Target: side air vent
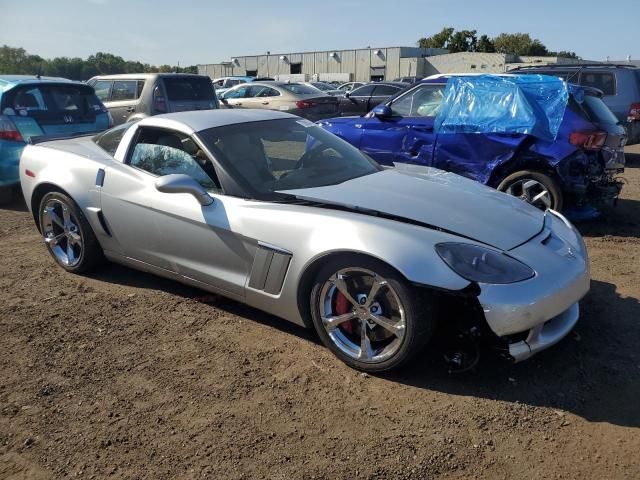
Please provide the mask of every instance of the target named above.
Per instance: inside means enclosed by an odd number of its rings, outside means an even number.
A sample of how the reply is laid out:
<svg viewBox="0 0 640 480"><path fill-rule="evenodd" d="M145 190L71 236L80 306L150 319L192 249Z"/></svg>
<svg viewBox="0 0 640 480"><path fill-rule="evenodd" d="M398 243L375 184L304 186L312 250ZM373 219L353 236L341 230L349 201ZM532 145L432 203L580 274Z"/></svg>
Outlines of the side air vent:
<svg viewBox="0 0 640 480"><path fill-rule="evenodd" d="M260 243L255 255L249 280L249 287L271 294L277 294L281 291L284 280L291 258L291 253L273 246Z"/></svg>

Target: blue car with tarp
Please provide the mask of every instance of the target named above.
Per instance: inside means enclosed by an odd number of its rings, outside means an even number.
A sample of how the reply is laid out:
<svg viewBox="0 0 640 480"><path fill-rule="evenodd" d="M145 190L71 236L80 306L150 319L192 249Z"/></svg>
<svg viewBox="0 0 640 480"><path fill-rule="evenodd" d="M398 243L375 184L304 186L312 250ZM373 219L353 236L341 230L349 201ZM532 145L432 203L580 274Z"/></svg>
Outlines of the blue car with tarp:
<svg viewBox="0 0 640 480"><path fill-rule="evenodd" d="M577 219L595 216L599 206L615 203L623 184L619 176L624 170L625 130L601 99L602 93L596 89L572 85L557 77L542 75L492 75L452 74L429 77L412 86L360 117L345 117L322 120L317 123L361 150L381 164L410 163L434 167L470 178L520 198L542 209L563 210Z"/></svg>
<svg viewBox="0 0 640 480"><path fill-rule="evenodd" d="M0 201L9 201L19 185L19 174L18 169L20 156L26 144L36 137L47 136L63 136L99 132L111 127L113 121L108 111L96 96L93 88L89 85L60 78L22 75L0 75Z"/></svg>

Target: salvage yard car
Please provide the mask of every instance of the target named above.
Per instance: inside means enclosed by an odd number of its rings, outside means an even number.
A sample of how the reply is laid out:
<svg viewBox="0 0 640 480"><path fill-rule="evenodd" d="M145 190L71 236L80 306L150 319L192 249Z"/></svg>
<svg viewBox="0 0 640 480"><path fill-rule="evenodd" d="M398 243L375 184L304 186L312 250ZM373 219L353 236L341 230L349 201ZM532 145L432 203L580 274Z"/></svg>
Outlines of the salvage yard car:
<svg viewBox="0 0 640 480"><path fill-rule="evenodd" d="M80 82L74 82L61 78L20 75L1 75L0 80L0 202L9 202L13 196L13 190L19 186L18 164L21 152L33 137L45 135L67 135L80 132L93 133L107 129L113 125L113 121L107 110L94 93L94 89Z"/></svg>
<svg viewBox="0 0 640 480"><path fill-rule="evenodd" d="M375 108L366 116L328 119L319 123L322 127L346 140L382 164L407 163L430 166L462 175L518 197L542 209L550 208L560 211L565 207L576 209L581 206L615 203L623 184L617 177L624 169L625 130L603 102L599 91L585 87L568 86L558 78L545 76L491 75L437 75L420 82L405 92L392 98ZM519 127L528 121L548 127L549 119L537 108L526 108L536 100L527 98L525 88L540 88L552 98L556 95L566 95L564 103L554 105L558 108L555 119L557 129L552 136L538 134L533 130L526 132ZM454 101L459 114L450 132L437 128L443 105L450 106ZM446 86L455 81L455 90Z"/></svg>
<svg viewBox="0 0 640 480"><path fill-rule="evenodd" d="M218 101L211 80L205 76L192 74L166 73L143 73L137 74L103 75L91 78L87 83L95 88L97 96L103 101L113 117L115 125L138 120L145 117L158 114L191 110L201 110L218 108Z"/></svg>
<svg viewBox="0 0 640 480"><path fill-rule="evenodd" d="M495 341L514 360L523 360L563 339L579 319L579 301L588 290L590 281L587 254L580 234L559 212L543 212L515 198L459 176L423 166L405 166L386 170L355 148L311 122L283 112L260 110L219 110L158 115L99 134L28 145L21 159L20 172L24 196L48 251L63 270L81 274L99 266L103 257L238 300L300 325L314 327L323 343L338 357L353 368L376 373L401 366L431 340L438 323L460 324ZM462 309L463 316L447 308L451 303Z"/></svg>
<svg viewBox="0 0 640 480"><path fill-rule="evenodd" d="M335 96L328 95L314 87L300 83L292 82L266 81L256 82L248 84L242 84L227 90L221 97L222 108L245 109L264 109L285 111L310 120L317 120L334 116L338 114L338 101Z"/></svg>

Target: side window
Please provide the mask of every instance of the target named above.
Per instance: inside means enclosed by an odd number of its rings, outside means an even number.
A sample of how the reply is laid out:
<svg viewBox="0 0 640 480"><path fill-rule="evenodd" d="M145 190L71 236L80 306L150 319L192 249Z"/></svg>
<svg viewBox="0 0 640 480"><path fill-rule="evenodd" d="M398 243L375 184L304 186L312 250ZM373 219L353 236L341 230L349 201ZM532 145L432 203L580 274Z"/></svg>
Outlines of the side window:
<svg viewBox="0 0 640 480"><path fill-rule="evenodd" d="M108 101L111 88L113 82L109 80L98 80L92 85L95 90L96 96L103 102Z"/></svg>
<svg viewBox="0 0 640 480"><path fill-rule="evenodd" d="M134 148L129 154L129 164L157 176L162 176L172 174L183 174L188 175L209 191L220 191L219 184L211 161L191 138L181 133L158 129L142 128L138 135Z"/></svg>
<svg viewBox="0 0 640 480"><path fill-rule="evenodd" d="M365 85L351 91L351 96L357 97L358 96L371 96L374 90L375 86L375 85Z"/></svg>
<svg viewBox="0 0 640 480"><path fill-rule="evenodd" d="M605 95L615 95L615 79L613 74L609 73L587 72L583 71L580 76L580 84L584 86L600 89Z"/></svg>
<svg viewBox="0 0 640 480"><path fill-rule="evenodd" d="M249 87L250 95L252 97L272 97L280 95L278 91L272 88L264 86L256 85L258 86L253 86Z"/></svg>
<svg viewBox="0 0 640 480"><path fill-rule="evenodd" d="M436 116L440 108L444 95L445 85L422 85L397 98L390 106L394 116L411 117L425 117Z"/></svg>
<svg viewBox="0 0 640 480"><path fill-rule="evenodd" d="M134 100L136 99L137 89L138 89L136 80L127 80L125 81L115 81L114 80L110 100L113 101L119 101Z"/></svg>
<svg viewBox="0 0 640 480"><path fill-rule="evenodd" d="M224 96L225 99L233 99L246 98L250 98L249 90L249 86L242 86L226 92Z"/></svg>
<svg viewBox="0 0 640 480"><path fill-rule="evenodd" d="M377 96L390 96L394 95L400 91L401 89L393 86L387 85L380 85L375 88L374 95Z"/></svg>

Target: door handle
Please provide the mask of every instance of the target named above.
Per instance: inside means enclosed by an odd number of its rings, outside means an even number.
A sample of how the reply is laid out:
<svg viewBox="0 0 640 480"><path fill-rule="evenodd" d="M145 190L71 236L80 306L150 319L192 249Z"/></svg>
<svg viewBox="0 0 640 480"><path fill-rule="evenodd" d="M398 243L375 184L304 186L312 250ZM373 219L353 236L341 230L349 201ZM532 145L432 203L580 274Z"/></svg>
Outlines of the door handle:
<svg viewBox="0 0 640 480"><path fill-rule="evenodd" d="M129 113L133 113L135 111L135 107L131 106L126 109L126 111Z"/></svg>
<svg viewBox="0 0 640 480"><path fill-rule="evenodd" d="M235 106L241 106L242 104L242 102L239 102L235 103Z"/></svg>
<svg viewBox="0 0 640 480"><path fill-rule="evenodd" d="M270 103L268 101L264 101L260 103L262 103L262 105L267 105Z"/></svg>

